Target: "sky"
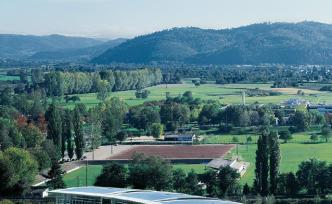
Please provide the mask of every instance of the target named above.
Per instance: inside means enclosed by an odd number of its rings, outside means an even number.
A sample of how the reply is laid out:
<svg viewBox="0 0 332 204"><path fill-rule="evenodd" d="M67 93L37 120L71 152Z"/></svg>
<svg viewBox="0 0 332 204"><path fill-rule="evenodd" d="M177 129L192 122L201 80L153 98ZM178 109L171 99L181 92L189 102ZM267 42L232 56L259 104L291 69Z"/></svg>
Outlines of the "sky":
<svg viewBox="0 0 332 204"><path fill-rule="evenodd" d="M332 24L332 0L0 0L0 33L27 34L38 35L59 34L75 36L84 36L113 39L120 37L130 38L135 36L175 27L184 27L189 26L205 28L219 29L237 27L254 23L269 22L288 22L315 21Z"/></svg>

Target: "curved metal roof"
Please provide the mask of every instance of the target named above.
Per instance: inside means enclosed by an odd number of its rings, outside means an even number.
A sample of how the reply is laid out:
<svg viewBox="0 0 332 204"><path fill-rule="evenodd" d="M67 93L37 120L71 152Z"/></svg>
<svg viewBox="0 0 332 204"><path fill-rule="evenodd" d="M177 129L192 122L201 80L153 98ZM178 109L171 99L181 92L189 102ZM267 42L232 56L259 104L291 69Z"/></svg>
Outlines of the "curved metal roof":
<svg viewBox="0 0 332 204"><path fill-rule="evenodd" d="M122 188L102 187L96 187L92 186L90 187L79 187L63 189L55 190L49 192L50 195L55 196L65 194L81 196L87 196L105 198L111 198L141 203L144 204L194 204L198 203L203 204L235 204L235 202L228 201L198 196L189 195L180 193L166 192L148 190L126 189Z"/></svg>

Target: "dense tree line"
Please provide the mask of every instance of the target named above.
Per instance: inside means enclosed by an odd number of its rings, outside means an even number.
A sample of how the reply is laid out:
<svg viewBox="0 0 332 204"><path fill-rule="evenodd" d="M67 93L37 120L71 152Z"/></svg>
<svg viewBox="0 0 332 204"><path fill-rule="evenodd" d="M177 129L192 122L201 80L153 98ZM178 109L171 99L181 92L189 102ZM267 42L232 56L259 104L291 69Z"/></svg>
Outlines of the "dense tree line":
<svg viewBox="0 0 332 204"><path fill-rule="evenodd" d="M170 163L158 157L147 157L141 154L134 155L132 160L127 167L121 164L113 163L104 166L101 174L97 177L95 185L99 186L118 187L131 187L135 189L150 189L168 191L173 191L196 195L207 195L215 197L223 197L227 195L237 195L241 194L241 188L238 182L239 174L233 169L229 167L224 167L218 171L212 170L212 169L203 174L196 174L193 170L187 173L186 173L181 169L173 169ZM206 190L204 187L206 184Z"/></svg>
<svg viewBox="0 0 332 204"><path fill-rule="evenodd" d="M53 71L45 74L43 83L39 84L45 88L48 96L60 96L70 94L75 94L95 92L121 91L125 90L142 89L146 87L156 85L162 82L162 75L160 69L138 69L140 70L122 71L117 70L113 71L112 70L89 73L91 72L71 72ZM35 76L34 81L39 81L41 80L36 80L37 76Z"/></svg>

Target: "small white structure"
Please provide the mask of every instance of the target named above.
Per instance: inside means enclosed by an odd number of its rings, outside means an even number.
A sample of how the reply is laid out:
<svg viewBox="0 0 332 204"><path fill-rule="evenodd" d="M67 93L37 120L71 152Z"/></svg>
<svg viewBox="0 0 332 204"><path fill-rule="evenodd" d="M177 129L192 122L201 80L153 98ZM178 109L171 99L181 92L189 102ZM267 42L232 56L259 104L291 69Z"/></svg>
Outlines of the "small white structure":
<svg viewBox="0 0 332 204"><path fill-rule="evenodd" d="M210 161L207 165L209 167L218 170L224 167L228 166L232 168L238 172L241 176L243 176L247 169L249 165L249 163L248 162L238 161L237 159L231 160L221 158L217 158Z"/></svg>

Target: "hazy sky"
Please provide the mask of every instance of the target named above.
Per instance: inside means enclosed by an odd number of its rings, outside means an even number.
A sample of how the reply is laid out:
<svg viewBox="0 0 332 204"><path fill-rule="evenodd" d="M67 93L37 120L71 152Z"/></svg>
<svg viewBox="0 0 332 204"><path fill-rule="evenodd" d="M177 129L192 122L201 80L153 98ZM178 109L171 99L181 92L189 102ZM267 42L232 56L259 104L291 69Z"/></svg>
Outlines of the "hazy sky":
<svg viewBox="0 0 332 204"><path fill-rule="evenodd" d="M204 28L214 28L218 29L223 28L236 27L253 23L264 22L273 22L280 21L295 22L307 20L332 23L332 0L0 0L0 33L36 34L41 35L56 33L70 35L102 37L108 38L125 37L132 37L137 35L174 27L192 26Z"/></svg>

